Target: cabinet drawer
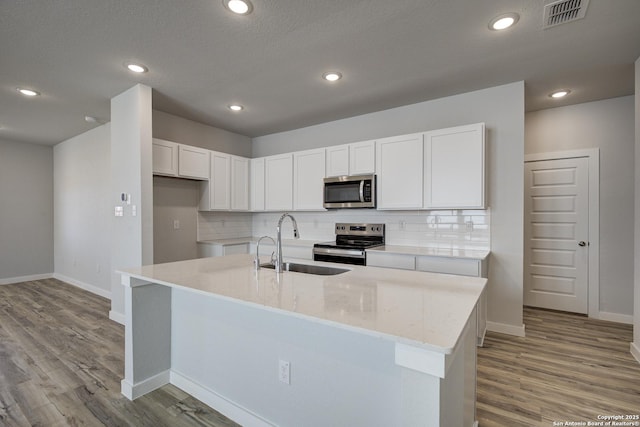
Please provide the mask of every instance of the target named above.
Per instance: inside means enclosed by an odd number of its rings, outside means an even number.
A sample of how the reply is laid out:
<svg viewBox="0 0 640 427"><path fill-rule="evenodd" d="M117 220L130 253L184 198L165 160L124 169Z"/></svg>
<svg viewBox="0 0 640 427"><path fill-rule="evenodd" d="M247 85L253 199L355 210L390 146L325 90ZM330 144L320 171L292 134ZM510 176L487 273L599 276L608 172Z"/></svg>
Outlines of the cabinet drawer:
<svg viewBox="0 0 640 427"><path fill-rule="evenodd" d="M243 254L248 254L249 252L248 243L245 243L241 244L227 245L223 246L223 251L224 255Z"/></svg>
<svg viewBox="0 0 640 427"><path fill-rule="evenodd" d="M367 266L381 267L390 268L410 270L415 270L415 257L411 255L389 254L372 251L373 252L367 252Z"/></svg>
<svg viewBox="0 0 640 427"><path fill-rule="evenodd" d="M421 257L416 258L416 270L421 271L460 275L477 277L481 277L481 260L452 258L432 257Z"/></svg>

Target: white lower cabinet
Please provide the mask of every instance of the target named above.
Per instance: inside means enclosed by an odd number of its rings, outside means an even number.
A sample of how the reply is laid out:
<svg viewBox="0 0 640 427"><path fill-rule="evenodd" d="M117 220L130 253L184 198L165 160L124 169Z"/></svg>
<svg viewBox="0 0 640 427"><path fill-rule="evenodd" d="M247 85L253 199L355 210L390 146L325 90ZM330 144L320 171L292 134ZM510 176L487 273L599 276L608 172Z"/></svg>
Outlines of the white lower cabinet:
<svg viewBox="0 0 640 427"><path fill-rule="evenodd" d="M265 158L265 209L268 211L287 211L293 209L293 153L286 153L288 154L269 156Z"/></svg>
<svg viewBox="0 0 640 427"><path fill-rule="evenodd" d="M226 245L210 243L197 243L197 250L198 258L202 258L218 256L222 256L238 254L249 254L249 243L244 243L238 244Z"/></svg>
<svg viewBox="0 0 640 427"><path fill-rule="evenodd" d="M306 210L319 211L324 210L323 205L325 166L325 149L316 149L293 153L293 210L298 211Z"/></svg>
<svg viewBox="0 0 640 427"><path fill-rule="evenodd" d="M443 257L417 256L416 259L416 270L422 271L469 276L476 277L486 277L486 272L483 271L483 266L484 264L482 260L472 259L450 258Z"/></svg>
<svg viewBox="0 0 640 427"><path fill-rule="evenodd" d="M423 133L381 139L376 141L377 203L378 209L420 209L423 205Z"/></svg>
<svg viewBox="0 0 640 427"><path fill-rule="evenodd" d="M381 252L368 251L366 257L367 266L402 269L409 270L415 270L416 266L415 260L415 256L411 255L395 254L389 254Z"/></svg>

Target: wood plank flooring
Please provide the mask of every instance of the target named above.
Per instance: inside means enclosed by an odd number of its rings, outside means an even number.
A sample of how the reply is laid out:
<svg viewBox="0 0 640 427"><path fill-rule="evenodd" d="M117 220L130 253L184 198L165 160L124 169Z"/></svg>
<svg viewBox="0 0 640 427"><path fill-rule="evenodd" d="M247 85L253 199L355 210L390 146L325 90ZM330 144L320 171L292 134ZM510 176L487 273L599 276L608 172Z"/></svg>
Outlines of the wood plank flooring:
<svg viewBox="0 0 640 427"><path fill-rule="evenodd" d="M237 425L209 407L171 385L163 387L132 402L120 394L120 381L123 377L124 365L124 327L108 319L110 301L54 279L0 286L0 426L118 426L163 426L180 427L199 426L222 427Z"/></svg>
<svg viewBox="0 0 640 427"><path fill-rule="evenodd" d="M632 339L632 326L617 323L593 320L579 315L524 307L524 319L527 337L521 338L493 333L487 334L483 348L479 348L478 357L477 418L481 427L502 426L552 426L554 422L594 422L600 421L598 415L640 415L640 365L629 352Z"/></svg>
<svg viewBox="0 0 640 427"><path fill-rule="evenodd" d="M0 286L0 426L177 426L233 426L237 425L214 410L171 385L166 386L132 402L120 394L120 383L124 368L124 328L108 319L110 301L54 279ZM552 426L554 421L597 421L597 415L640 414L640 364L629 354L629 343L632 339L632 326L592 320L577 315L525 308L526 339L489 332L478 355L478 402L477 417L481 427Z"/></svg>

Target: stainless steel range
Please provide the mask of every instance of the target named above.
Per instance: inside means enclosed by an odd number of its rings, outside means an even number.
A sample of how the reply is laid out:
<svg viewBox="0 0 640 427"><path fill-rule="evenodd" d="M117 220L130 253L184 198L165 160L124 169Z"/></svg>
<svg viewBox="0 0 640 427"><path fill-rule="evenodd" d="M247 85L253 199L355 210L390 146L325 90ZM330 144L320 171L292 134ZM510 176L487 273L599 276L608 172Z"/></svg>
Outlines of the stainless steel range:
<svg viewBox="0 0 640 427"><path fill-rule="evenodd" d="M319 243L315 244L313 250L313 259L316 261L323 261L359 265L366 265L366 249L384 245L385 241L385 224L342 223L337 223L335 227L336 242Z"/></svg>

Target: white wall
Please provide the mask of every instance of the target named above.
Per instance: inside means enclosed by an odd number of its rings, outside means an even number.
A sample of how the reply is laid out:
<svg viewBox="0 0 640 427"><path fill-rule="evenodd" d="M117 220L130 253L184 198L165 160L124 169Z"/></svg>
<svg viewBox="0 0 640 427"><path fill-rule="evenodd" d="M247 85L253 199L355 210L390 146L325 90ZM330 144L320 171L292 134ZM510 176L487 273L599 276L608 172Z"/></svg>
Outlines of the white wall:
<svg viewBox="0 0 640 427"><path fill-rule="evenodd" d="M479 122L485 122L487 129L488 197L491 210L491 256L489 272L488 303L488 327L494 330L521 335L524 331L522 320L523 288L523 170L524 148L524 82L517 82L501 86L363 115L291 131L254 138L253 143L253 153L254 157L372 139Z"/></svg>
<svg viewBox="0 0 640 427"><path fill-rule="evenodd" d="M631 346L631 352L640 363L640 57L635 63L635 234L634 264L635 268L634 283L634 340Z"/></svg>
<svg viewBox="0 0 640 427"><path fill-rule="evenodd" d="M53 150L54 154L54 227L55 277L108 298L111 294L110 230L111 212L109 200L110 190L110 124L106 124L56 145Z"/></svg>
<svg viewBox="0 0 640 427"><path fill-rule="evenodd" d="M592 148L600 148L600 291L599 312L631 316L633 312L633 253L634 201L630 196L634 191L634 122L633 118L634 96L628 96L533 112L526 115L525 154Z"/></svg>
<svg viewBox="0 0 640 427"><path fill-rule="evenodd" d="M52 147L5 140L0 140L0 214L0 284L17 282L36 278L41 275L51 275L53 271L53 151Z"/></svg>
<svg viewBox="0 0 640 427"><path fill-rule="evenodd" d="M200 194L200 181L158 176L153 177L153 221L154 237L153 244L154 264L197 258L197 224L198 212L197 208ZM174 227L174 221L178 221L179 229Z"/></svg>
<svg viewBox="0 0 640 427"><path fill-rule="evenodd" d="M250 138L245 136L214 127L210 126L157 110L153 110L153 137L222 152L247 157L251 157L251 153L252 147Z"/></svg>
<svg viewBox="0 0 640 427"><path fill-rule="evenodd" d="M111 235L111 319L124 322L124 291L118 270L150 264L153 262L153 216L152 149L152 127L151 88L143 85L137 85L111 99L111 189L110 193ZM131 194L131 205L123 205L120 199L121 192ZM115 206L124 206L124 215L120 217L113 216Z"/></svg>

